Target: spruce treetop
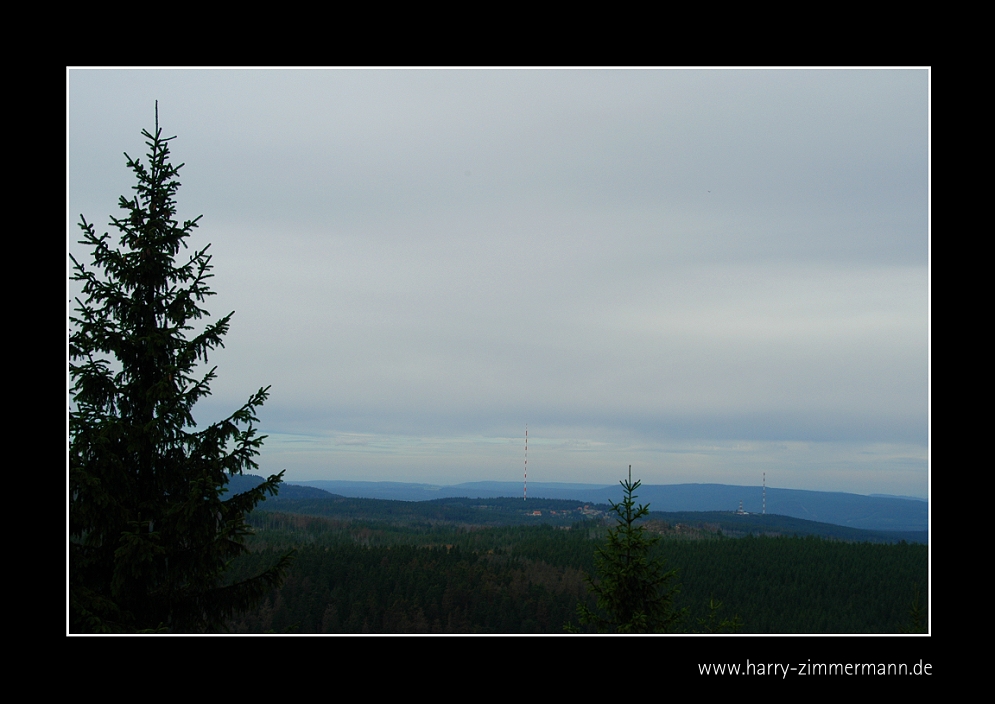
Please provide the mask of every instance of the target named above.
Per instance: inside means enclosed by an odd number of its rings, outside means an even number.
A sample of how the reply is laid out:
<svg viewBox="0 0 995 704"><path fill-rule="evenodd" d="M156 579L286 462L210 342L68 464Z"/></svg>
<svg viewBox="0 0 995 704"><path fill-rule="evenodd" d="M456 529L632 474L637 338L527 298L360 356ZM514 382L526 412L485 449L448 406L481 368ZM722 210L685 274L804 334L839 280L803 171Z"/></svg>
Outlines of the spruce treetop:
<svg viewBox="0 0 995 704"><path fill-rule="evenodd" d="M684 616L684 612L675 610L674 599L679 589L673 584L677 570L666 570L661 560L650 557L650 549L660 540L659 536L647 536L645 527L634 522L650 513L648 505L635 505L636 491L642 484L639 480L632 482L630 464L628 480L619 481L625 493L621 503L610 502L612 510L616 515L616 525L608 530L605 543L595 551L596 580L588 577L589 588L597 597L597 611L589 609L585 604L578 604L578 614L582 625L592 625L600 632L635 633L664 633L676 630Z"/></svg>

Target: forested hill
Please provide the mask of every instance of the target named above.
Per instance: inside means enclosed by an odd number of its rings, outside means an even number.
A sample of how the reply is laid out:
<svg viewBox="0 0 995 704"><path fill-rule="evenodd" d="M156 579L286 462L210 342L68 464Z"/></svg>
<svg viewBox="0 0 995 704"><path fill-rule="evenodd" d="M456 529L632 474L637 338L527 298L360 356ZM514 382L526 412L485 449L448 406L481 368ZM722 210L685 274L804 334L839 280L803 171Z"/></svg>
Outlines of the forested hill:
<svg viewBox="0 0 995 704"><path fill-rule="evenodd" d="M470 526L550 525L568 527L580 521L591 520L600 521L608 518L609 506L562 499L480 498L453 497L422 501L406 501L345 497L307 486L283 485L277 497L270 497L257 507L257 511L303 514L352 521L386 522L398 525L421 524L444 524ZM672 512L652 511L648 519L652 530L691 538L712 537L721 534L730 537L757 535L815 536L852 542L892 543L902 541L928 543L927 531L872 531L772 514L741 514L731 511L690 511ZM246 490L257 477L238 477L233 489Z"/></svg>
<svg viewBox="0 0 995 704"><path fill-rule="evenodd" d="M547 524L484 527L422 522L405 525L279 512L279 500L268 510L252 512L250 550L232 565L233 581L273 563L291 547L298 551L285 585L272 591L260 608L229 623L229 632L456 633L563 633L567 621L577 625L577 603L595 606L584 577L595 573L595 549L604 544L607 528L596 521L578 522L565 531ZM697 537L689 534L687 524L664 524L652 515L646 527L666 535L652 548L652 555L676 571L680 586L675 607L688 611L675 631L709 632L710 604L722 604L719 618L738 616L742 633L894 633L923 630L922 620L911 617L910 604L928 604L928 550L925 545L897 544L887 545L803 537L724 537L702 526ZM333 498L328 505L360 505L367 502L426 507L433 503Z"/></svg>
<svg viewBox="0 0 995 704"><path fill-rule="evenodd" d="M767 487L766 513L860 529L878 531L924 532L928 530L928 503L917 499L773 488ZM328 493L352 498L389 499L408 502L461 497L479 499L520 496L521 485L508 482L476 482L450 486L386 482L315 481L305 484L283 484L280 491L280 499L317 498L327 494L303 493L312 490L324 490ZM762 487L709 484L680 484L676 485L645 485L639 488L638 502L650 504L651 510L667 512L696 511L736 511L742 501L743 510L751 514L761 514L763 504ZM620 501L622 488L579 484L529 483L529 500L559 499L591 504L607 504L609 500ZM258 476L233 477L232 490L243 491L262 480Z"/></svg>
<svg viewBox="0 0 995 704"><path fill-rule="evenodd" d="M282 500L296 500L342 498L346 498L315 487L303 485L284 483L280 484L278 498ZM244 492L257 486L263 481L263 477L255 475L236 475L230 478L227 489L229 493L234 494ZM266 497L272 501L275 497Z"/></svg>
<svg viewBox="0 0 995 704"><path fill-rule="evenodd" d="M614 522L607 505L565 499L452 497L423 501L355 498L331 494L316 488L287 485L252 511L248 552L233 563L228 579L236 581L272 564L293 547L297 553L285 583L270 593L259 608L227 623L228 632L373 633L564 633L564 623L576 624L578 602L595 607L584 577L595 573L594 554ZM651 554L676 570L680 585L676 607L684 614L677 631L706 632L714 628L710 604L722 609L717 618L736 617L742 633L891 633L922 630L922 618L913 618L910 605L928 602L928 549L920 536L862 530L782 516L739 514L733 511L651 512L642 523L650 533L661 537ZM255 480L240 477L232 489L248 488Z"/></svg>

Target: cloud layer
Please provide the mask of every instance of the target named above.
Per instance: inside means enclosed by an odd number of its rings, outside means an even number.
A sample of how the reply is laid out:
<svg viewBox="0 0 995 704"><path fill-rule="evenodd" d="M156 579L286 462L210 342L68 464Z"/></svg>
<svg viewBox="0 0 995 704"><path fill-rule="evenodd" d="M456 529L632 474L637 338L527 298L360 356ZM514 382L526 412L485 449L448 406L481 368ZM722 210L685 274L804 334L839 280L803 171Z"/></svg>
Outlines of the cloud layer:
<svg viewBox="0 0 995 704"><path fill-rule="evenodd" d="M287 468L290 477L427 480L505 479L521 469L519 437L528 421L531 436L548 440L543 461L555 481L609 481L636 455L649 481L720 481L778 466L787 486L925 494L928 442L928 73L924 71L403 71L70 71L69 81L69 249L74 252L79 212L101 224L131 183L120 152L144 153L139 130L150 125L155 98L177 162L183 162L180 217L205 214L197 238L212 243L216 266L212 312L237 311L225 349L214 357L221 374L203 418L212 420L262 385L274 385L262 421L270 436L263 469Z"/></svg>

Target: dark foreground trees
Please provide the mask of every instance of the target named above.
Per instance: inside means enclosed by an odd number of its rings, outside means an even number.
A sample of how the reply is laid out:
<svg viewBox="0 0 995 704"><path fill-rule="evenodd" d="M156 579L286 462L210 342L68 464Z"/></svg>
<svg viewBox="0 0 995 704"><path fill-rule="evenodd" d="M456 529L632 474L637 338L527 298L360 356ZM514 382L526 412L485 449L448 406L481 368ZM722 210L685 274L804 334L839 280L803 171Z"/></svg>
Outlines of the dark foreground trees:
<svg viewBox="0 0 995 704"><path fill-rule="evenodd" d="M630 464L628 480L620 482L624 489L624 497L621 503L610 502L618 524L609 530L605 542L595 553L596 579L589 579L590 590L597 596L597 612L581 603L578 608L581 624L594 626L600 631L627 633L663 633L676 631L684 615L675 609L674 600L678 590L675 584L676 570L666 570L661 560L650 557L650 549L661 538L646 535L645 527L635 525L635 521L649 513L648 505L635 505L635 491L642 484L639 480L632 482Z"/></svg>
<svg viewBox="0 0 995 704"><path fill-rule="evenodd" d="M117 244L81 217L82 241L93 259L89 267L73 258L75 280L83 285L71 323L69 353L72 384L69 423L69 630L79 632L161 630L193 632L218 628L234 614L250 607L279 582L289 563L289 554L261 573L231 585L223 582L227 564L245 550L246 514L268 494L276 494L282 471L251 491L226 497L228 477L257 466L254 459L264 438L255 434L256 409L267 399L268 389L262 388L228 418L197 431L192 412L195 403L209 393L215 370L197 372L228 331L232 313L196 333L191 324L209 313L200 306L211 293L206 283L212 269L206 247L177 262L177 257L200 218L179 224L175 217L179 167L170 165L168 139L162 137L157 114L155 132L142 131L149 149L147 164L124 155L137 180L132 198L119 198L124 217L110 219L120 236Z"/></svg>

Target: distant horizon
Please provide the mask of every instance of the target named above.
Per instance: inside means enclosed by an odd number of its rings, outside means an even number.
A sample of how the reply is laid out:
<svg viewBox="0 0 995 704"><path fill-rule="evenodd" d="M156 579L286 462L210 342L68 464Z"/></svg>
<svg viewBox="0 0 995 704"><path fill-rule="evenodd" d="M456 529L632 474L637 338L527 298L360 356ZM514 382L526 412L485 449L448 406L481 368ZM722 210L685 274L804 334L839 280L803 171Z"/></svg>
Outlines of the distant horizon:
<svg viewBox="0 0 995 704"><path fill-rule="evenodd" d="M477 480L447 484L428 482L414 482L387 480L304 479L300 480L285 480L286 484L313 486L317 483L368 484L391 484L437 488L450 488L485 484L496 485L522 486L509 481L487 480ZM928 502L928 496L899 495L876 492L869 494L831 490L816 490L792 487L774 486L768 484L767 489L795 491L813 491L821 493L841 493L872 497L905 499ZM758 488L762 485L746 484L731 484L715 482L694 482L650 483L642 482L642 487L679 486L689 486L693 485ZM618 485L594 483L566 482L537 482L530 482L530 486L537 487L553 486L558 487L596 488L600 489L613 488Z"/></svg>

